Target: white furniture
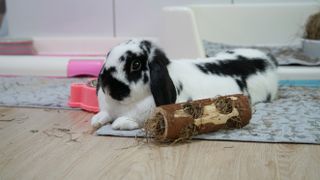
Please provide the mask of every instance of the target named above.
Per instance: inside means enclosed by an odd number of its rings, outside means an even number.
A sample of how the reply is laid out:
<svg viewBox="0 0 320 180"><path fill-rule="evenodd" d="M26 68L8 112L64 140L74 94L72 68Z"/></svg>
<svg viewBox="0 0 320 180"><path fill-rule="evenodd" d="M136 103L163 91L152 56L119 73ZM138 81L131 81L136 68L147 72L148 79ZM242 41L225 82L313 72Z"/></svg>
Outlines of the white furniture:
<svg viewBox="0 0 320 180"><path fill-rule="evenodd" d="M304 24L309 15L320 9L319 3L282 3L266 4L260 3L258 4L205 5L193 5L181 7L167 7L162 10L165 17L165 26L161 40L162 45L170 58L192 58L205 57L205 54L202 40L237 45L291 45L299 43L303 33ZM320 79L320 67L279 67L280 79Z"/></svg>
<svg viewBox="0 0 320 180"><path fill-rule="evenodd" d="M92 38L79 38L53 37L49 38L39 37L33 39L34 46L38 53L38 55L30 55L26 56L16 55L4 56L0 56L0 76L26 76L24 75L33 76L43 76L66 77L68 76L69 61L96 60L100 61L105 59L105 55L110 48L123 41L128 38L106 38L100 37Z"/></svg>

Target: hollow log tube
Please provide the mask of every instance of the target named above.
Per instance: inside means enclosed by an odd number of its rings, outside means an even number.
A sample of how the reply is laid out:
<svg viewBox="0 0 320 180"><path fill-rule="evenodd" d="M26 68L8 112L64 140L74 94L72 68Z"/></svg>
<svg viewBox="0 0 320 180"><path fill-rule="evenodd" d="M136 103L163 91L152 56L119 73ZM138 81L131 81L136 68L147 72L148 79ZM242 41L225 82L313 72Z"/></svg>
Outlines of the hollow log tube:
<svg viewBox="0 0 320 180"><path fill-rule="evenodd" d="M248 97L240 94L223 96L215 98L205 99L176 104L165 105L157 107L155 111L155 116L159 116L157 124L159 132L150 133L159 137L154 137L159 141L171 141L176 139L189 137L200 134L216 131L220 129L226 129L241 128L248 124L251 118L252 113L251 110L251 106ZM148 129L147 131L156 131Z"/></svg>

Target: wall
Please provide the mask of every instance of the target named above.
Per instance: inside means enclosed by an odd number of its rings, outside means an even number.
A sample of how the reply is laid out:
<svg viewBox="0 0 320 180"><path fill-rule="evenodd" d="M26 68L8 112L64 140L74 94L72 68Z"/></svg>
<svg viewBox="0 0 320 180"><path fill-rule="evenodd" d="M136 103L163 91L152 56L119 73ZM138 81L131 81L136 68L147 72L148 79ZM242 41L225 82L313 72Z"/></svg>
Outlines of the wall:
<svg viewBox="0 0 320 180"><path fill-rule="evenodd" d="M9 34L12 36L26 37L27 36L113 36L113 0L36 0L7 0L7 10L9 30Z"/></svg>
<svg viewBox="0 0 320 180"><path fill-rule="evenodd" d="M155 1L147 0L61 0L7 0L7 12L9 35L15 37L34 37L59 36L76 37L80 36L85 37L99 36L110 37L159 37L162 27L162 20L161 8L165 6L178 6L190 4L223 3L245 3L290 2L313 2L318 0L196 0L159 0Z"/></svg>
<svg viewBox="0 0 320 180"><path fill-rule="evenodd" d="M159 36L161 29L163 18L162 19L161 9L166 6L181 6L189 4L194 4L195 1L197 5L198 4L219 3L231 3L230 0L179 0L174 1L172 0L160 0L156 1L144 0L116 0L115 3L116 30L117 36L123 36L127 37L134 36ZM130 7L130 11L128 11L128 7Z"/></svg>

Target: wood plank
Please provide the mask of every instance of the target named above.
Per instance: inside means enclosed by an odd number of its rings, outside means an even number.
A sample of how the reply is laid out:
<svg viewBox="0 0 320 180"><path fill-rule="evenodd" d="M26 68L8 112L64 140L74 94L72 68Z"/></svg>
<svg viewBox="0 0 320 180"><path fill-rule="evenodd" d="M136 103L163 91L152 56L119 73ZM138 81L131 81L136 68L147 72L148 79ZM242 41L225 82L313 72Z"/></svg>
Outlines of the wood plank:
<svg viewBox="0 0 320 180"><path fill-rule="evenodd" d="M11 108L0 108L0 173L0 179L278 179L320 179L320 145L315 145L237 142L217 141L196 141L186 144L171 146L160 146L142 143L133 138L103 137L91 135L89 121L93 114L81 111ZM13 121L1 121L7 119L13 118Z"/></svg>

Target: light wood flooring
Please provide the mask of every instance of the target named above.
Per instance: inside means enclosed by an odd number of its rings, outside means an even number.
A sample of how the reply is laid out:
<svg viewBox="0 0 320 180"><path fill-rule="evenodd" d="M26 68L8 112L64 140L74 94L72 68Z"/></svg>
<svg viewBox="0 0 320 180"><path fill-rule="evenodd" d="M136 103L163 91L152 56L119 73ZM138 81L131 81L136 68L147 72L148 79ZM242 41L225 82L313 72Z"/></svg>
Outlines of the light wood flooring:
<svg viewBox="0 0 320 180"><path fill-rule="evenodd" d="M258 143L213 141L195 141L186 144L171 146L160 146L142 143L134 138L102 137L90 134L90 129L89 121L93 114L81 111L76 111L16 108L2 108L0 110L0 180L15 179L21 180L30 179L91 179L136 179L140 180L145 179L149 180L156 179L162 180L179 179L195 179L199 180L206 179L223 179L227 180L238 179L251 180L294 179L320 179L320 145Z"/></svg>

